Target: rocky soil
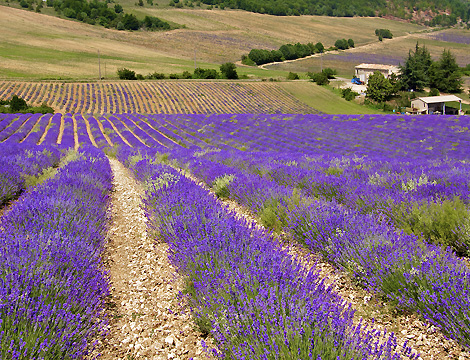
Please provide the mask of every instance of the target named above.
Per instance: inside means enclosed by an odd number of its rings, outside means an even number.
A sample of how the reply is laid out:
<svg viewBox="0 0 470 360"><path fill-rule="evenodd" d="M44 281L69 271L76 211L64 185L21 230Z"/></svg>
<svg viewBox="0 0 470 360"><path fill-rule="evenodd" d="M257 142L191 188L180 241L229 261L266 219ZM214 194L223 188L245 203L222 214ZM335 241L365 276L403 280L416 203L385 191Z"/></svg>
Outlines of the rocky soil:
<svg viewBox="0 0 470 360"><path fill-rule="evenodd" d="M150 359L154 360L181 359L204 359L208 357L201 344L202 336L194 327L188 307L178 295L183 288L183 280L168 261L168 246L148 234L147 222L142 203L143 190L126 168L118 160L110 159L111 166L114 174L114 188L111 211L112 219L106 257L110 279L111 295L108 302L109 321L109 330L105 339L98 339L98 345L93 355L101 354L100 359L109 360Z"/></svg>

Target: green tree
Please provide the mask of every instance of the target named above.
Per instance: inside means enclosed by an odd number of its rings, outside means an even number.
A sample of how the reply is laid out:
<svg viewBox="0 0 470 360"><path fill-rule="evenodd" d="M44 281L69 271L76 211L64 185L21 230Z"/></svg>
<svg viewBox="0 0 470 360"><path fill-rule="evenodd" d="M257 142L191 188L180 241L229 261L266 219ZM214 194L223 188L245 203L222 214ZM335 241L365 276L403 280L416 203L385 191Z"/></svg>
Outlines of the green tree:
<svg viewBox="0 0 470 360"><path fill-rule="evenodd" d="M322 53L323 53L325 48L324 49L324 45L320 42L317 42L315 45L316 50L317 48L317 52Z"/></svg>
<svg viewBox="0 0 470 360"><path fill-rule="evenodd" d="M195 79L216 79L220 76L218 76L218 72L214 69L209 69L197 68L194 70L193 77Z"/></svg>
<svg viewBox="0 0 470 360"><path fill-rule="evenodd" d="M380 72L377 71L368 78L366 96L371 99L378 102L383 102L387 100L392 96L394 91L393 86L387 78Z"/></svg>
<svg viewBox="0 0 470 360"><path fill-rule="evenodd" d="M12 112L18 112L22 110L24 110L28 108L28 106L25 100L21 98L16 95L14 95L10 101L10 108Z"/></svg>
<svg viewBox="0 0 470 360"><path fill-rule="evenodd" d="M349 48L354 48L355 46L354 40L350 38L350 39L347 40Z"/></svg>
<svg viewBox="0 0 470 360"><path fill-rule="evenodd" d="M227 79L238 79L238 75L235 64L230 62L229 62L222 64L220 67L220 71L223 77Z"/></svg>
<svg viewBox="0 0 470 360"><path fill-rule="evenodd" d="M339 39L335 42L335 46L337 49L344 50L349 48L349 46L348 41L345 39Z"/></svg>
<svg viewBox="0 0 470 360"><path fill-rule="evenodd" d="M429 83L430 87L435 88L443 92L451 92L449 93L461 92L462 88L462 83L461 73L458 65L455 58L451 53L450 50L444 50L439 61L432 64L429 73Z"/></svg>
<svg viewBox="0 0 470 360"><path fill-rule="evenodd" d="M288 80L297 80L299 79L299 75L298 74L293 72L289 72L288 76L287 77Z"/></svg>
<svg viewBox="0 0 470 360"><path fill-rule="evenodd" d="M134 14L125 14L122 19L122 22L126 30L138 30L140 27L140 23Z"/></svg>
<svg viewBox="0 0 470 360"><path fill-rule="evenodd" d="M409 51L408 57L404 65L400 67L400 73L399 78L404 90L423 90L423 88L429 84L429 70L432 64L433 63L429 52L425 46L421 47L416 42L415 52Z"/></svg>
<svg viewBox="0 0 470 360"><path fill-rule="evenodd" d="M393 35L389 29L376 29L375 31L375 35L379 37L379 39L388 38L390 39L393 38Z"/></svg>
<svg viewBox="0 0 470 360"><path fill-rule="evenodd" d="M329 81L328 77L325 73L321 72L319 73L308 73L307 75L311 78L313 82L317 83L317 85L328 85L330 81Z"/></svg>
<svg viewBox="0 0 470 360"><path fill-rule="evenodd" d="M117 70L117 74L119 78L119 79L128 80L137 80L136 74L135 71L130 70L126 68L122 68Z"/></svg>

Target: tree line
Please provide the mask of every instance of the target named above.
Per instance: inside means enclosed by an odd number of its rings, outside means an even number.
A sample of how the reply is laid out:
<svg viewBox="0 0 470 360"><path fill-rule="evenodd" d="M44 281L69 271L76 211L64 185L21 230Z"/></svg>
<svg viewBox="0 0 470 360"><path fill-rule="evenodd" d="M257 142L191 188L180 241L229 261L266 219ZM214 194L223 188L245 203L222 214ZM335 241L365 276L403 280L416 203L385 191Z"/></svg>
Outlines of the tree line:
<svg viewBox="0 0 470 360"><path fill-rule="evenodd" d="M318 53L322 53L326 51L339 49L343 50L355 46L353 39L339 39L335 42L335 46L325 49L324 45L321 42L304 44L299 43L293 44L284 44L277 50L255 49L251 50L248 55L243 55L241 59L243 64L248 65L261 65L274 62L280 62L288 60L293 60L306 57Z"/></svg>
<svg viewBox="0 0 470 360"><path fill-rule="evenodd" d="M392 15L403 19L412 20L414 11L420 10L433 13L432 25L448 25L455 24L458 18L462 19L465 22L470 19L470 2L463 0L440 0L438 3L427 0L392 0L388 1L384 0L310 0L202 0L203 3L221 8L241 9L252 12L282 16L291 15L295 16L302 15L321 15L341 17L366 16L385 16ZM441 13L444 11L450 11L449 15Z"/></svg>
<svg viewBox="0 0 470 360"><path fill-rule="evenodd" d="M229 62L222 64L219 68L220 72L214 69L196 68L193 73L185 71L181 74L171 74L167 76L165 74L156 72L145 75L139 74L132 70L125 68L118 69L117 72L119 79L126 80L143 80L147 79L151 80L170 79L239 79L235 64Z"/></svg>
<svg viewBox="0 0 470 360"><path fill-rule="evenodd" d="M118 30L138 30L140 29L150 31L165 30L169 30L173 28L169 23L153 16L145 16L144 20L140 20L133 14L125 13L121 4L112 4L109 0L105 1L91 0L47 0L45 3L47 7L54 8L55 12L68 18L77 20L92 25L98 24L107 28L114 28ZM36 0L18 0L21 6L32 10ZM43 0L38 0L36 7L36 12L40 12L43 6Z"/></svg>

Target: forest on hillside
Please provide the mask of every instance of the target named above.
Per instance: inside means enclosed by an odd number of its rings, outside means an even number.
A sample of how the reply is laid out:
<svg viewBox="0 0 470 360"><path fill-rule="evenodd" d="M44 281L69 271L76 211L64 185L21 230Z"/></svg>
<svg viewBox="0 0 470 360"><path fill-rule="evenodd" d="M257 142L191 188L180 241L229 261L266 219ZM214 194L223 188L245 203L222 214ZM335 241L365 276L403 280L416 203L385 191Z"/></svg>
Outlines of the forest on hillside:
<svg viewBox="0 0 470 360"><path fill-rule="evenodd" d="M392 0L388 1L384 0L202 0L203 3L210 5L215 5L222 9L227 8L242 9L248 11L281 16L288 15L322 15L343 17L362 16L393 16L409 20L413 20L413 13L420 12L427 15L422 22L427 22L428 25L452 25L456 24L459 18L466 23L470 18L470 2L463 0Z"/></svg>
<svg viewBox="0 0 470 360"><path fill-rule="evenodd" d="M139 20L134 14L126 13L121 5L117 3L112 4L111 1L87 0L17 0L22 8L33 10L40 13L44 6L49 7L54 9L57 15L62 15L67 18L76 20L93 25L98 24L108 28L114 28L118 30L138 30L140 29L150 31L165 30L169 30L176 27L154 16L145 16L144 20Z"/></svg>

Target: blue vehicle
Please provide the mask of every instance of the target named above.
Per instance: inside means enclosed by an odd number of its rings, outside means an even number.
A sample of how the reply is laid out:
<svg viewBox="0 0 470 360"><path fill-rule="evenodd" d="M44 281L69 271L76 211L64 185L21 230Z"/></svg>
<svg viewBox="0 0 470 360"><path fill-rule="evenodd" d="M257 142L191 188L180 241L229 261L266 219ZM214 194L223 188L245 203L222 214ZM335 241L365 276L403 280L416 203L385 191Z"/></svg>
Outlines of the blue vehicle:
<svg viewBox="0 0 470 360"><path fill-rule="evenodd" d="M364 84L359 78L355 77L353 77L351 81L351 83L359 85L363 85Z"/></svg>

